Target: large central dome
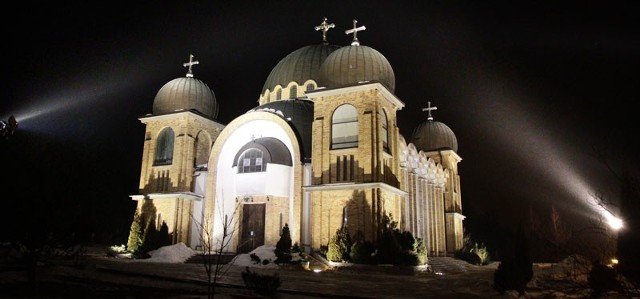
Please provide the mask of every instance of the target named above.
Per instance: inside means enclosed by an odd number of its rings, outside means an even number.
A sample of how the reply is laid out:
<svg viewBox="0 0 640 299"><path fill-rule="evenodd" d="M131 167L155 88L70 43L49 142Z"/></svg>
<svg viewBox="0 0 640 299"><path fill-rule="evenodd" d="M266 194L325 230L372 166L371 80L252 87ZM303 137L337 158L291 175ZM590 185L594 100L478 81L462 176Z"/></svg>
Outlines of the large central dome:
<svg viewBox="0 0 640 299"><path fill-rule="evenodd" d="M377 81L381 83L393 93L395 89L395 77L393 69L387 59L378 51L370 47L359 45L349 45L341 48L333 52L326 59L320 69L320 85L329 88L335 88L355 84L364 81Z"/></svg>
<svg viewBox="0 0 640 299"><path fill-rule="evenodd" d="M272 70L263 86L262 93L268 90L274 92L277 86L286 87L289 83L294 82L301 85L310 80L318 81L320 67L326 58L340 46L326 44L322 44L305 46L291 53L281 60Z"/></svg>

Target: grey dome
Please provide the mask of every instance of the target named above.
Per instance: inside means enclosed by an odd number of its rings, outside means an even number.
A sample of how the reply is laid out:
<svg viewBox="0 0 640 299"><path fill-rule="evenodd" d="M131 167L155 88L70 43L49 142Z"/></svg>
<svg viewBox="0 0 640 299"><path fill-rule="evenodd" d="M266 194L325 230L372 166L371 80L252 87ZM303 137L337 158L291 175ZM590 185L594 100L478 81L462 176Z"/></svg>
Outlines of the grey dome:
<svg viewBox="0 0 640 299"><path fill-rule="evenodd" d="M432 120L428 120L416 127L412 133L411 142L415 145L416 149L424 151L430 151L446 149L450 149L457 153L458 147L457 138L451 129L443 123Z"/></svg>
<svg viewBox="0 0 640 299"><path fill-rule="evenodd" d="M298 138L298 141L301 146L300 150L302 154L303 163L311 160L312 133L312 126L314 110L314 101L303 99L289 99L287 100L275 101L261 105L249 111L249 112L260 111L265 111L273 113L288 121L291 125Z"/></svg>
<svg viewBox="0 0 640 299"><path fill-rule="evenodd" d="M171 113L182 110L195 110L201 114L212 119L216 118L218 114L218 104L214 93L205 83L198 79L189 76L174 79L165 84L158 92L155 97L153 105L153 114L155 115Z"/></svg>
<svg viewBox="0 0 640 299"><path fill-rule="evenodd" d="M378 81L393 93L395 89L395 77L393 69L387 59L378 51L370 47L359 45L349 45L341 48L332 52L325 60L320 69L320 85L329 88L333 88L356 84L361 81Z"/></svg>
<svg viewBox="0 0 640 299"><path fill-rule="evenodd" d="M334 51L339 48L337 45L322 44L305 46L289 54L285 57L273 68L266 81L261 92L263 93L268 89L272 92L278 84L285 87L291 82L295 82L300 86L307 80L311 79L317 82L319 77L319 69L324 60Z"/></svg>

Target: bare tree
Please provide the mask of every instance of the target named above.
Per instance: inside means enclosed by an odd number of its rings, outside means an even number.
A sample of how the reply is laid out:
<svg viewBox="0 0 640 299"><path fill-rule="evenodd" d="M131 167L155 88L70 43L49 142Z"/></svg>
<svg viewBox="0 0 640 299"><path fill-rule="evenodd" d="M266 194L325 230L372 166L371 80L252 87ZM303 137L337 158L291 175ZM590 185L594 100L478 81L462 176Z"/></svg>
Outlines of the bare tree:
<svg viewBox="0 0 640 299"><path fill-rule="evenodd" d="M620 187L618 196L613 198L604 196L602 193L595 194L592 199L596 205L608 212L612 212L613 209L617 210L624 225L617 233L616 251L619 262L618 268L622 274L626 276L637 288L640 284L640 267L640 259L637 253L637 244L640 244L640 201L640 169L638 169L638 161L622 161L617 168L613 160L614 156L604 151L594 150L597 160L605 166L613 177L618 182Z"/></svg>
<svg viewBox="0 0 640 299"><path fill-rule="evenodd" d="M199 221L192 217L198 228L198 234L202 249L202 261L207 277L207 292L208 298L213 298L215 294L215 288L219 278L227 272L231 265L227 264L223 261L223 255L228 252L228 248L238 227L236 217L237 217L240 204L236 204L231 214L225 214L224 205L222 202L217 210L221 219L222 233L218 236L214 235L213 219L210 215Z"/></svg>

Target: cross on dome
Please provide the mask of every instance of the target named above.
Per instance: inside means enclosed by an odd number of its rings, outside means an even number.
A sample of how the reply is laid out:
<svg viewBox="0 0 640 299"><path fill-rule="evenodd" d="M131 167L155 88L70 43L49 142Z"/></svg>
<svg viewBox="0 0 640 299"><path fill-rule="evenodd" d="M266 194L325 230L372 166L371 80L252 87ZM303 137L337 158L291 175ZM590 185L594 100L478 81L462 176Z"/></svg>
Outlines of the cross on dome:
<svg viewBox="0 0 640 299"><path fill-rule="evenodd" d="M323 43L327 44L328 43L326 34L329 29L335 27L335 24L333 23L327 23L327 19L328 18L324 17L322 22L320 25L316 26L315 25L315 30L318 31L322 30L323 34Z"/></svg>
<svg viewBox="0 0 640 299"><path fill-rule="evenodd" d="M188 71L186 75L186 77L193 77L192 68L193 65L199 64L199 61L193 61L194 55L192 54L190 54L189 62L183 64L184 67L188 67Z"/></svg>
<svg viewBox="0 0 640 299"><path fill-rule="evenodd" d="M364 26L357 27L357 20L354 19L353 22L353 29L346 30L345 33L345 34L349 34L353 33L353 40L351 44L352 45L360 45L360 44L357 38L357 32L366 30L366 27Z"/></svg>
<svg viewBox="0 0 640 299"><path fill-rule="evenodd" d="M422 111L428 111L428 120L433 120L433 118L431 114L432 109L433 110L437 110L437 107L431 107L431 103L432 102L428 101L428 106L427 108L423 108Z"/></svg>

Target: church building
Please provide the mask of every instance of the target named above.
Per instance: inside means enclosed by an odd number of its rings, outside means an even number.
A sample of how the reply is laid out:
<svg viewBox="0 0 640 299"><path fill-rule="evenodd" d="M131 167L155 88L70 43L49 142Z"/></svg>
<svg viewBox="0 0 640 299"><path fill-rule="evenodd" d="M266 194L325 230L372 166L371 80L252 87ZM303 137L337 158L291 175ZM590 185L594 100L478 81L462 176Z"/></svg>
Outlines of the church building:
<svg viewBox="0 0 640 299"><path fill-rule="evenodd" d="M463 246L463 219L458 164L462 159L457 153L457 138L448 126L433 119L431 105L424 109L429 117L416 128L408 141L399 132L396 113L406 106L394 93L395 81L394 71L385 56L376 50L360 43L358 33L366 28L354 20L352 29L344 32L353 36L351 45L339 46L327 42L327 31L334 26L325 20L314 29L322 33L322 42L297 49L280 60L271 71L259 93L257 106L224 125L216 120L219 111L218 100L212 90L194 75L193 66L198 64L193 55L184 65L188 69L186 76L173 79L160 88L154 99L152 113L138 119L146 126L138 194L130 196L137 201L137 212L159 229L165 223L174 243L182 242L194 249L202 248L203 243L216 244L226 235L228 252L249 252L260 245L276 245L284 226L288 225L293 243L310 252L328 244L339 228L346 227L351 235L374 241L384 216L388 216L398 223L398 228L422 239L430 256L451 255Z"/></svg>

